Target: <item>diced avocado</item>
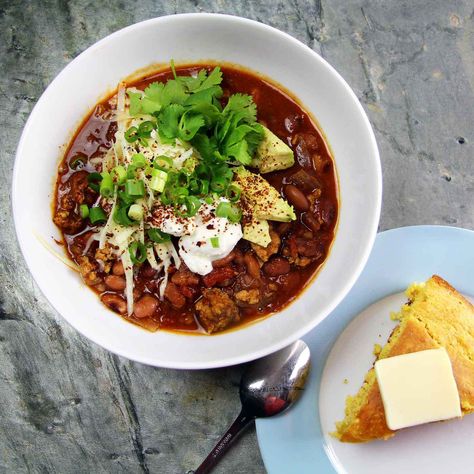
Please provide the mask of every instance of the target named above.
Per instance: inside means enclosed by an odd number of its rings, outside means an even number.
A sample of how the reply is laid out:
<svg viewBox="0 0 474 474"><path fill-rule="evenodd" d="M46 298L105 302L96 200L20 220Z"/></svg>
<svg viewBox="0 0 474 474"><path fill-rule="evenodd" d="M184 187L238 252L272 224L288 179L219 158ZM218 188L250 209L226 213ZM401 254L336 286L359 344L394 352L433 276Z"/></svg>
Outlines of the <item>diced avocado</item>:
<svg viewBox="0 0 474 474"><path fill-rule="evenodd" d="M242 195L248 200L252 207L252 214L255 219L260 219L287 222L296 219L293 207L288 204L280 195L276 189L272 186L262 177L249 171L243 167L234 168L235 178L235 182L241 189Z"/></svg>
<svg viewBox="0 0 474 474"><path fill-rule="evenodd" d="M243 227L243 238L249 241L257 244L263 247L267 247L271 240L269 229L269 223L265 220L257 219L253 219L250 223L245 224Z"/></svg>
<svg viewBox="0 0 474 474"><path fill-rule="evenodd" d="M252 167L258 168L261 173L266 173L274 171L286 169L290 167L294 164L294 154L290 147L288 146L267 128L262 126L264 133L264 137L257 149L255 156L251 164Z"/></svg>

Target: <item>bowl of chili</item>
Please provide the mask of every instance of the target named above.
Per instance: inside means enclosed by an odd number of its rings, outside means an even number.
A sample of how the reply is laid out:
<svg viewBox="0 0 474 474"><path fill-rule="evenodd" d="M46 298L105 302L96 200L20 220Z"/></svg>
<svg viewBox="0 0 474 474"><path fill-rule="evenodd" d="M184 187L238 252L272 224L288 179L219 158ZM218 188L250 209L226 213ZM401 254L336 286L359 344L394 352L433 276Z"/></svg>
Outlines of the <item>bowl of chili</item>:
<svg viewBox="0 0 474 474"><path fill-rule="evenodd" d="M381 200L381 171L377 146L369 121L352 90L332 67L308 47L286 34L254 21L224 15L188 14L152 19L118 31L91 46L68 65L47 88L28 119L17 150L12 193L16 231L24 257L38 285L56 310L83 335L113 352L144 363L166 367L196 369L231 365L261 357L299 338L327 317L353 285L368 258L377 230ZM180 174L173 178L174 187L162 182L169 173L170 157L153 157L157 164L143 180L137 178L144 165L139 146L152 137L153 127L143 122L128 122L124 143L136 148L126 170L120 163L107 173L92 166L96 157L117 146L114 112L122 83L126 83L125 95L140 94L140 107L153 107L150 85L178 81L189 84L187 78L202 78L200 84L185 87L191 104L205 81L220 89L218 112L224 118L231 96L250 96L257 117L244 123L247 131L267 128L292 148L295 158L293 166L261 175L293 207L293 222L271 221L271 244L261 248L243 239L225 251L223 238L212 236L207 239L213 267L205 275L194 259L186 260L182 269L170 258L166 287L156 281L157 269L146 260L151 245L156 251L156 259L166 261L160 252L177 239L164 231L171 225L187 225L190 216L167 215L163 209L179 202L181 211L195 216L210 206L216 221L240 221L242 212L234 204L241 201L239 183L225 181L232 172L220 165L188 176L184 185L179 184ZM115 194L121 193L115 220L122 226L144 220L144 238L128 242L126 257L135 266L133 291L124 299L124 283L128 260L99 262L84 257L100 252L99 232L106 224L112 211L106 204ZM181 110L183 156L189 141L204 156L206 151L192 133L197 122L195 110ZM146 192L142 180L162 195L166 206L144 218L145 207L138 205ZM215 147L232 171L247 158L223 139ZM214 308L227 305L234 320L222 324ZM164 114L154 111L157 122L167 131ZM262 208L263 194L251 201ZM99 296L90 290L74 269L78 267L85 281ZM205 203L208 194L221 201ZM214 128L207 136L220 136ZM216 82L216 69L223 78ZM110 309L123 315L115 318ZM181 256L181 244L174 242ZM104 239L113 232L105 229ZM53 239L63 242L60 249Z"/></svg>

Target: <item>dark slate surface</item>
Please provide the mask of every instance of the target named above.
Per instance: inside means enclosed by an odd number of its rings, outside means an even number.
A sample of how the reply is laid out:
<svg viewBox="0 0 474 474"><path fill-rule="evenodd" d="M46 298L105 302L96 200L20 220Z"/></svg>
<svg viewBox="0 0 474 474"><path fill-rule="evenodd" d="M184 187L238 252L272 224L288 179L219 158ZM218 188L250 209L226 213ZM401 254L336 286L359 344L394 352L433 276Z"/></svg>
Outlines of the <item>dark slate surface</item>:
<svg viewBox="0 0 474 474"><path fill-rule="evenodd" d="M51 1L11 2L0 0L0 167L1 224L0 289L0 472L184 473L198 465L239 409L237 390L240 368L193 372L154 369L111 355L75 333L46 302L29 275L16 243L10 206L10 188L15 149L25 121L44 88L69 61L95 41L120 28L143 19L180 12L224 12L249 17L284 30L322 54L342 74L358 95L375 129L383 164L385 189L380 229L427 223L474 227L472 143L474 139L474 5L468 1L350 1L234 1L230 0L184 1ZM261 473L265 471L257 446L255 432L251 429L221 464L217 473Z"/></svg>

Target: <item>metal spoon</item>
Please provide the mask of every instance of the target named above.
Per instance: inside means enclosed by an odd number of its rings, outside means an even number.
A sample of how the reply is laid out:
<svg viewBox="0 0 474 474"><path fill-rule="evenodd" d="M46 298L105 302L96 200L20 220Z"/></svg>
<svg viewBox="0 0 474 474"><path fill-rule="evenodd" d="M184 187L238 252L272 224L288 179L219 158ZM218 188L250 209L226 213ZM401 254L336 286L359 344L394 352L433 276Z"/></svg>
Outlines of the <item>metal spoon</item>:
<svg viewBox="0 0 474 474"><path fill-rule="evenodd" d="M252 422L258 417L269 417L280 413L292 405L301 395L310 367L310 352L308 346L300 340L286 348L252 363L243 374L240 385L240 395L242 406L241 411L237 418L204 461L193 473L198 474L204 474L209 472L217 463L237 436Z"/></svg>

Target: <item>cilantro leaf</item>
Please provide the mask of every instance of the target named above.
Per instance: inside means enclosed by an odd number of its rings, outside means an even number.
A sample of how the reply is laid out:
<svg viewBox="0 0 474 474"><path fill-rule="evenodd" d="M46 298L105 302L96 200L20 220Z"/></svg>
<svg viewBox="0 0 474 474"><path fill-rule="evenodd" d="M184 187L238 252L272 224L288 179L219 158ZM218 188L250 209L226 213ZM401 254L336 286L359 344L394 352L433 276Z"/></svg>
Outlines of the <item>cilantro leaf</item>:
<svg viewBox="0 0 474 474"><path fill-rule="evenodd" d="M222 72L220 68L221 67L215 67L211 73L202 82L200 86L196 89L193 91L196 93L217 85L221 84L222 80Z"/></svg>
<svg viewBox="0 0 474 474"><path fill-rule="evenodd" d="M184 111L184 107L179 104L170 104L163 108L157 119L158 127L160 135L171 139L178 137L179 126L179 122L180 118Z"/></svg>
<svg viewBox="0 0 474 474"><path fill-rule="evenodd" d="M264 136L264 132L263 127L258 122L252 125L252 130L247 133L245 138L249 146L248 150L251 155L253 155L258 147Z"/></svg>
<svg viewBox="0 0 474 474"><path fill-rule="evenodd" d="M243 120L250 123L256 121L256 105L253 101L252 96L245 94L238 93L230 96L227 104L222 113L226 116L230 116L233 114L237 114L239 121Z"/></svg>
<svg viewBox="0 0 474 474"><path fill-rule="evenodd" d="M205 160L212 160L214 157L218 149L217 141L215 137L209 137L203 133L197 133L191 141L192 146L197 149L201 156Z"/></svg>
<svg viewBox="0 0 474 474"><path fill-rule="evenodd" d="M217 99L221 97L223 92L221 86L213 86L211 87L191 94L187 99L184 105L193 105L203 103L207 103L212 104L214 99Z"/></svg>
<svg viewBox="0 0 474 474"><path fill-rule="evenodd" d="M178 136L181 140L188 141L194 137L201 127L205 125L205 120L202 114L194 114L187 111L182 115L179 123Z"/></svg>
<svg viewBox="0 0 474 474"><path fill-rule="evenodd" d="M162 106L173 104L177 104L182 105L186 100L188 96L183 85L180 81L176 80L169 80L165 85L161 94L161 102Z"/></svg>
<svg viewBox="0 0 474 474"><path fill-rule="evenodd" d="M218 120L220 116L220 110L215 106L211 104L205 103L200 103L186 109L191 113L198 113L202 115L205 121L205 126L208 128L214 127Z"/></svg>
<svg viewBox="0 0 474 474"><path fill-rule="evenodd" d="M163 91L164 87L165 87L163 83L155 82L150 84L145 88L144 92L147 98L153 101L157 102L161 102L161 98Z"/></svg>
<svg viewBox="0 0 474 474"><path fill-rule="evenodd" d="M179 76L178 78L185 86L189 92L192 92L199 88L206 78L207 76L207 71L204 69L200 69L196 77L190 76Z"/></svg>
<svg viewBox="0 0 474 474"><path fill-rule="evenodd" d="M141 100L142 94L138 92L128 91L127 92L128 97L129 95L130 105L130 115L134 116L139 115L142 109Z"/></svg>
<svg viewBox="0 0 474 474"><path fill-rule="evenodd" d="M162 95L164 87L164 84L160 83L151 83L144 91L144 96L141 100L142 109L143 113L148 114L152 114L157 112L161 109L162 105Z"/></svg>
<svg viewBox="0 0 474 474"><path fill-rule="evenodd" d="M234 158L241 163L245 165L250 165L252 158L248 151L248 144L246 140L242 140L235 143L228 148L227 152L228 156Z"/></svg>

